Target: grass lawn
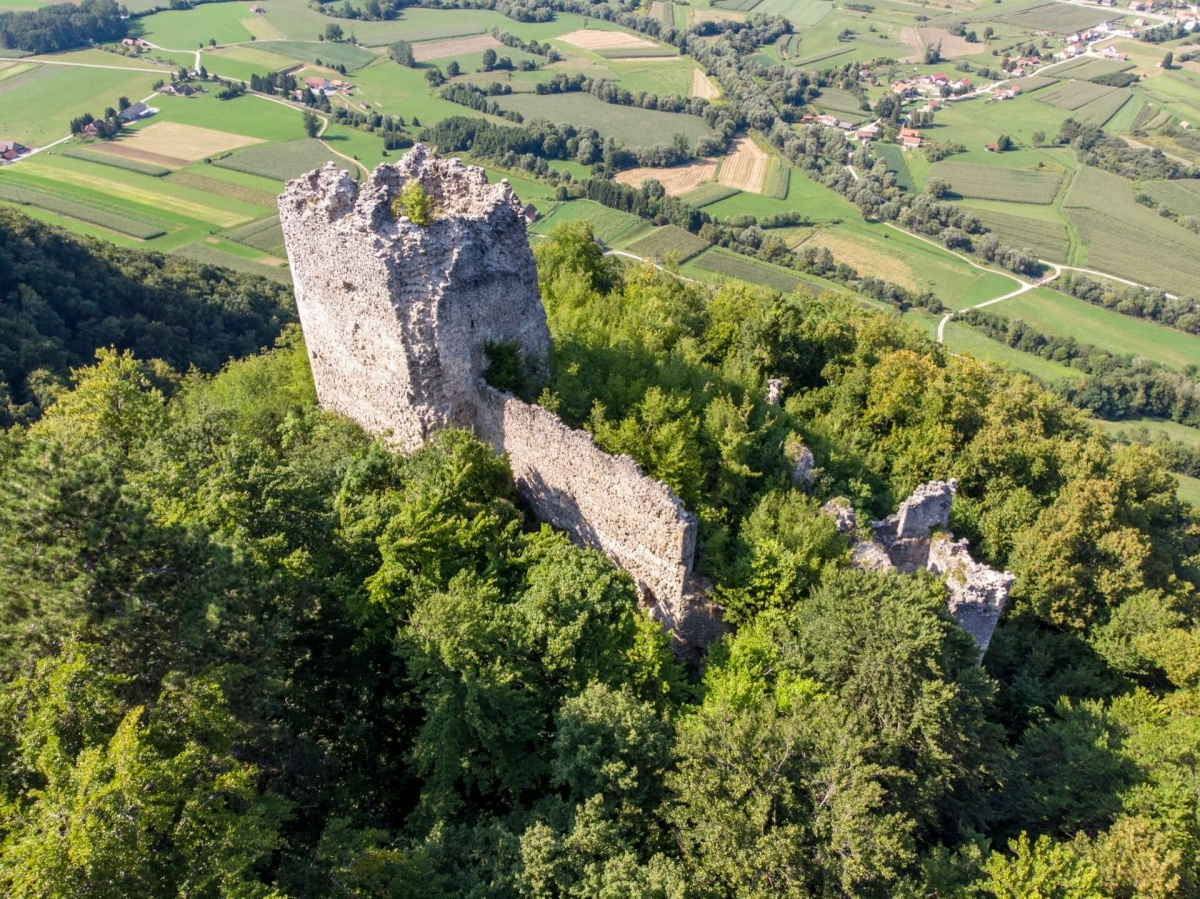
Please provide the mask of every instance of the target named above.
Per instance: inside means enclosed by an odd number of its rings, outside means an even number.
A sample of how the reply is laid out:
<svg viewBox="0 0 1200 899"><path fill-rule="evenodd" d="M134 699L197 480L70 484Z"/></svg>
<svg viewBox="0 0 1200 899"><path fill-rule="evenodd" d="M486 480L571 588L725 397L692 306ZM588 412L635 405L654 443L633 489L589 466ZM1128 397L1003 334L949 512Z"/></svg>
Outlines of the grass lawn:
<svg viewBox="0 0 1200 899"><path fill-rule="evenodd" d="M352 81L357 87L355 98L387 114L403 116L410 124L415 117L423 124L431 124L451 116L478 116L474 111L435 96L424 80L424 70L401 67L388 59L380 60L354 73Z"/></svg>
<svg viewBox="0 0 1200 899"><path fill-rule="evenodd" d="M1152 418L1132 418L1119 421L1108 421L1097 418L1096 423L1107 433L1115 437L1132 436L1145 437L1151 440L1161 435L1178 442L1200 446L1200 429L1190 427L1168 420Z"/></svg>
<svg viewBox="0 0 1200 899"><path fill-rule="evenodd" d="M33 147L44 145L69 135L69 121L87 111L99 117L107 106L116 107L118 97L126 96L135 101L151 93L151 84L163 75L155 72L137 72L41 65L34 69L0 83L0 132L5 140L15 140Z"/></svg>
<svg viewBox="0 0 1200 899"><path fill-rule="evenodd" d="M252 35L241 22L251 14L243 3L208 3L185 10L169 10L131 20L130 33L169 50L192 50L214 38L218 44L250 41Z"/></svg>
<svg viewBox="0 0 1200 899"><path fill-rule="evenodd" d="M790 174L787 200L780 200L765 196L743 192L705 206L705 212L717 218L746 214L764 216L781 212L798 211L806 215L814 222L828 222L834 219L857 220L862 218L857 208L838 194L808 178L793 167Z"/></svg>
<svg viewBox="0 0 1200 899"><path fill-rule="evenodd" d="M1196 507L1200 507L1200 479L1180 474L1175 475L1179 482L1179 487L1177 493L1179 499Z"/></svg>
<svg viewBox="0 0 1200 899"><path fill-rule="evenodd" d="M606 137L610 136L630 147L650 147L669 144L675 134L682 133L690 140L714 134L700 117L679 113L668 113L606 103L588 94L574 93L541 96L531 95L510 95L496 98L503 109L519 111L527 120L544 118L556 123L568 123L581 127L593 127Z"/></svg>
<svg viewBox="0 0 1200 899"><path fill-rule="evenodd" d="M1200 337L1105 309L1047 288L1040 288L989 307L988 311L1015 319L1021 319L1040 331L1062 337L1073 337L1080 342L1095 345L1115 353L1132 354L1178 369L1193 365L1200 357Z"/></svg>
<svg viewBox="0 0 1200 899"><path fill-rule="evenodd" d="M255 44L255 48L277 55L315 64L323 64L328 66L343 65L350 71L356 71L373 62L378 58L378 54L352 44L342 42L260 41Z"/></svg>
<svg viewBox="0 0 1200 899"><path fill-rule="evenodd" d="M968 325L951 320L944 329L944 345L953 352L969 355L981 360L996 363L1031 375L1049 383L1081 380L1081 373L1066 366L1009 347L987 337ZM937 317L921 315L923 325L932 324L931 332L936 334Z"/></svg>
<svg viewBox="0 0 1200 899"><path fill-rule="evenodd" d="M622 86L635 93L643 91L660 95L669 94L688 96L694 64L688 59L647 62L612 59L607 64L620 80Z"/></svg>
<svg viewBox="0 0 1200 899"><path fill-rule="evenodd" d="M232 100L220 101L211 93L188 98L164 96L155 97L154 104L161 113L145 121L147 125L161 121L170 121L239 134L267 141L285 141L303 138L302 111L253 95L244 95Z"/></svg>
<svg viewBox="0 0 1200 899"><path fill-rule="evenodd" d="M272 182L277 193L281 188L282 182L299 176L332 161L346 169L350 168L349 164L333 155L320 141L304 138L295 141L255 146L218 160L212 165L199 170L204 174L222 169L243 173Z"/></svg>

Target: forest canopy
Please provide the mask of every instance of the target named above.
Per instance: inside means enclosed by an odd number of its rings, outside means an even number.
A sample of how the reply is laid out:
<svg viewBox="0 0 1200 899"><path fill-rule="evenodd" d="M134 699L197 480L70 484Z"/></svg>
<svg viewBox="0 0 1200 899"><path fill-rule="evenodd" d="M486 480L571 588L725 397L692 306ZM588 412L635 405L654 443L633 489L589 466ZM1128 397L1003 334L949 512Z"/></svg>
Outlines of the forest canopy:
<svg viewBox="0 0 1200 899"><path fill-rule="evenodd" d="M407 459L317 405L300 330L288 325L273 349L228 362L215 375L102 345L33 421L0 431L0 886L5 896L481 897L1200 896L1200 682L1197 601L1200 525L1153 448L1111 445L1080 412L1024 377L947 352L901 321L843 298L688 284L648 267L623 269L575 225L535 247L555 351L538 400L669 483L701 518L700 565L736 627L696 669L681 666L624 572L532 520L518 501L506 463L468 432L445 430ZM983 558L1018 575L1014 594L985 659L947 612L944 586L931 576L857 571L819 504L838 494L876 518L924 479L959 478L951 526ZM811 492L791 482L787 448L802 439L817 457ZM764 402L767 378L784 379L783 406Z"/></svg>
<svg viewBox="0 0 1200 899"><path fill-rule="evenodd" d="M122 17L123 8L113 0L81 0L81 3L60 3L47 5L31 10L0 13L0 47L25 50L37 54L57 52L91 44L120 39L125 36L127 24Z"/></svg>

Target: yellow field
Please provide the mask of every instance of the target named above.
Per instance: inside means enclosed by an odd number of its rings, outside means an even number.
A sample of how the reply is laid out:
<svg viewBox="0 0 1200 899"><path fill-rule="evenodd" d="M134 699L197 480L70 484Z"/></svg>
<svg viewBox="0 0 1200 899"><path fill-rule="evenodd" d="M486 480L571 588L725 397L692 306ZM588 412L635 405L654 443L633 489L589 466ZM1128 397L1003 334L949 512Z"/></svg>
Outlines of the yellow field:
<svg viewBox="0 0 1200 899"><path fill-rule="evenodd" d="M910 290L920 290L924 286L915 270L898 256L883 251L872 244L858 240L834 230L817 230L793 245L793 249L804 247L828 248L837 262L847 264L854 268L863 276L875 276L895 283Z"/></svg>
<svg viewBox="0 0 1200 899"><path fill-rule="evenodd" d="M274 40L285 40L287 37L261 15L253 15L249 18L241 20L240 24L252 35L259 40L269 41Z"/></svg>
<svg viewBox="0 0 1200 899"><path fill-rule="evenodd" d="M262 142L258 139L216 130L172 122L160 122L141 129L114 141L101 143L93 148L98 152L171 168L181 168L204 157Z"/></svg>
<svg viewBox="0 0 1200 899"><path fill-rule="evenodd" d="M653 179L662 183L667 194L675 196L688 192L701 183L712 179L716 172L716 160L706 159L684 165L665 168L641 167L620 172L614 177L617 182L639 188L643 182Z"/></svg>
<svg viewBox="0 0 1200 899"><path fill-rule="evenodd" d="M253 216L219 209L172 195L123 182L47 165L34 161L22 162L22 171L56 182L94 190L133 202L225 227L230 227L251 220Z"/></svg>
<svg viewBox="0 0 1200 899"><path fill-rule="evenodd" d="M501 51L506 47L490 35L485 34L458 38L417 43L413 45L413 54L416 61L421 62L481 52L490 49Z"/></svg>
<svg viewBox="0 0 1200 899"><path fill-rule="evenodd" d="M19 75L34 68L36 64L13 60L0 60L0 81Z"/></svg>
<svg viewBox="0 0 1200 899"><path fill-rule="evenodd" d="M659 46L653 42L625 32L582 29L561 36L556 39L582 48L586 50L597 51L616 49L633 49L644 48L655 49Z"/></svg>
<svg viewBox="0 0 1200 899"><path fill-rule="evenodd" d="M718 88L707 75L698 69L693 69L691 77L691 82L689 90L689 96L710 99L714 99L718 97L720 92Z"/></svg>
<svg viewBox="0 0 1200 899"><path fill-rule="evenodd" d="M719 9L701 9L693 7L688 7L692 22L699 23L710 21L733 21L742 22L746 20L746 14L743 12Z"/></svg>
<svg viewBox="0 0 1200 899"><path fill-rule="evenodd" d="M720 170L719 183L741 190L760 194L766 175L769 162L769 156L748 138L739 138L734 141L732 152L725 158Z"/></svg>

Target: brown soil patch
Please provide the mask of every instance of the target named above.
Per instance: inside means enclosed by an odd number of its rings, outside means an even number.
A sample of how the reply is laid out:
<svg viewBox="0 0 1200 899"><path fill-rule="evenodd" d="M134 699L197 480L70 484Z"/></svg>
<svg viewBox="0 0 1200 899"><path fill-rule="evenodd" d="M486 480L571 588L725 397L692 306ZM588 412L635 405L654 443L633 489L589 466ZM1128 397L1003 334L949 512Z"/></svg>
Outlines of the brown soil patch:
<svg viewBox="0 0 1200 899"><path fill-rule="evenodd" d="M900 35L900 39L911 51L909 55L900 60L903 63L919 63L923 62L923 47L920 35L916 28L911 26L907 26L902 29Z"/></svg>
<svg viewBox="0 0 1200 899"><path fill-rule="evenodd" d="M818 230L808 237L796 243L792 248L805 247L828 248L837 262L846 264L856 269L860 276L872 276L882 278L914 291L923 289L923 285L916 271L897 256L834 231Z"/></svg>
<svg viewBox="0 0 1200 899"><path fill-rule="evenodd" d="M607 31L588 29L582 29L557 37L558 40L592 51L618 49L658 48L659 44L621 31Z"/></svg>
<svg viewBox="0 0 1200 899"><path fill-rule="evenodd" d="M620 172L614 178L617 182L636 187L648 180L657 180L662 183L667 194L673 196L678 196L691 190L701 183L712 179L716 172L716 159L703 159L686 165L663 168L641 167Z"/></svg>
<svg viewBox="0 0 1200 899"><path fill-rule="evenodd" d="M262 264L279 267L285 265L286 261L277 257L271 256L264 256L256 260Z"/></svg>
<svg viewBox="0 0 1200 899"><path fill-rule="evenodd" d="M475 53L490 49L500 51L506 47L490 35L474 35L467 37L415 43L412 47L415 60L419 62Z"/></svg>
<svg viewBox="0 0 1200 899"><path fill-rule="evenodd" d="M707 75L698 69L693 69L691 77L691 81L689 89L689 96L709 99L713 99L719 96L720 92L718 88Z"/></svg>
<svg viewBox="0 0 1200 899"><path fill-rule="evenodd" d="M264 141L237 134L172 122L160 122L141 129L113 142L98 142L94 149L99 152L171 168L181 168L204 157L258 143Z"/></svg>
<svg viewBox="0 0 1200 899"><path fill-rule="evenodd" d="M721 184L741 190L756 193L761 192L769 164L769 156L748 138L743 137L734 141L733 150L726 157L722 165L718 179Z"/></svg>
<svg viewBox="0 0 1200 899"><path fill-rule="evenodd" d="M940 54L943 59L951 59L983 52L984 48L982 44L973 44L966 41L965 37L952 35L944 29L922 28L919 33L925 45L941 45Z"/></svg>

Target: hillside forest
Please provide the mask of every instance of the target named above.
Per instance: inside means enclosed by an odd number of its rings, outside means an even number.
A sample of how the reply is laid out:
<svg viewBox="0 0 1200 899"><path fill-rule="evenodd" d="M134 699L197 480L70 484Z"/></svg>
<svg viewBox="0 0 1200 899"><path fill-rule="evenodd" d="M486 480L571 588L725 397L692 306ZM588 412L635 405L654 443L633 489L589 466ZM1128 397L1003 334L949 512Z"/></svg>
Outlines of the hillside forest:
<svg viewBox="0 0 1200 899"><path fill-rule="evenodd" d="M948 352L899 318L836 296L693 284L605 257L584 225L564 226L534 248L555 346L548 382L532 382L516 363L492 373L668 483L701 520L698 565L735 629L694 666L680 664L625 573L532 520L519 503L505 461L469 433L447 430L406 459L318 406L289 293L272 282L91 242L5 211L0 214L0 358L7 410L0 450L0 887L7 897L808 897L1192 897L1200 895L1200 517L1176 498L1176 482L1154 448L1110 443L1080 410L1021 375ZM951 527L988 563L1018 575L1008 609L984 659L947 613L944 585L932 577L857 571L821 504L837 495L877 519L923 480L958 478ZM789 452L802 440L818 461L811 492L791 484ZM783 405L765 403L766 379L783 379Z"/></svg>

